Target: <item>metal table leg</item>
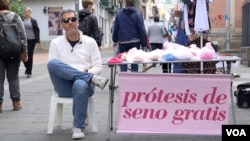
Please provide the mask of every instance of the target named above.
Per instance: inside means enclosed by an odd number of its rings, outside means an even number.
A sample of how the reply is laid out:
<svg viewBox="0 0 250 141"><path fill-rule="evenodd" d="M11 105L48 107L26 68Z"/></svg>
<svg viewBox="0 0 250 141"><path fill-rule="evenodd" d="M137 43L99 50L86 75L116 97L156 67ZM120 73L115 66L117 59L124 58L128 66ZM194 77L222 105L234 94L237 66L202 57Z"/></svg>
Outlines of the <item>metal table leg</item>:
<svg viewBox="0 0 250 141"><path fill-rule="evenodd" d="M108 137L107 140L108 141L109 141L110 135L110 131L114 130L113 129L113 110L114 96L115 90L117 87L115 86L116 72L116 65L111 65L108 67L112 68L109 70L111 71L110 76L109 91L109 101L108 116L107 132Z"/></svg>
<svg viewBox="0 0 250 141"><path fill-rule="evenodd" d="M234 101L233 97L234 99L233 92L233 87L232 89L233 82L231 82L231 87L230 91L231 99L232 112L233 120L233 124L236 124L236 120L235 109ZM229 61L226 61L227 67L226 71L224 65L223 67L224 72L228 73L226 74L231 74L231 63L233 62ZM222 63L224 64L224 62Z"/></svg>

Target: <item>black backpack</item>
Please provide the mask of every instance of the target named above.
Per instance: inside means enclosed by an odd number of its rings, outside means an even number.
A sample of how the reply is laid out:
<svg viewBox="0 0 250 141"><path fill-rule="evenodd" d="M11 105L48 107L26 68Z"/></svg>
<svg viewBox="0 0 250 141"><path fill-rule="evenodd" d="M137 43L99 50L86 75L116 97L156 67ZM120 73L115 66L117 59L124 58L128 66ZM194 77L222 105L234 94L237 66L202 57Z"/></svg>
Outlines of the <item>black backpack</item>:
<svg viewBox="0 0 250 141"><path fill-rule="evenodd" d="M90 31L89 22L89 15L85 15L79 18L79 27L78 28L82 31L84 35L90 36L90 32L89 29Z"/></svg>
<svg viewBox="0 0 250 141"><path fill-rule="evenodd" d="M79 28L78 26L79 30L80 30L84 33L83 34L94 38L100 48L102 42L103 36L104 35L103 32L98 29L98 33L95 35L92 33L91 32L90 28L89 21L91 14L88 15L80 16L79 21Z"/></svg>
<svg viewBox="0 0 250 141"><path fill-rule="evenodd" d="M17 24L18 16L19 15L15 14L13 19L11 23L6 22L2 14L0 12L0 58L7 60L13 59L20 58L22 46L22 41L21 41L19 29Z"/></svg>

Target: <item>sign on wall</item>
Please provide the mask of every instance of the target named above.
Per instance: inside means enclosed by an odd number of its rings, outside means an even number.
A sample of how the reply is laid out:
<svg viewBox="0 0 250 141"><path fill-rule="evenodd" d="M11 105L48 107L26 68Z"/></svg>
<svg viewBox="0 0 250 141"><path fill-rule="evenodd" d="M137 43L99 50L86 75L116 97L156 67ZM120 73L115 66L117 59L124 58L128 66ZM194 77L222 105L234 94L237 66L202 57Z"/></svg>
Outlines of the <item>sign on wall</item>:
<svg viewBox="0 0 250 141"><path fill-rule="evenodd" d="M63 32L61 27L60 26L59 14L62 9L62 7L48 7L48 22L49 36L53 36L62 35Z"/></svg>
<svg viewBox="0 0 250 141"><path fill-rule="evenodd" d="M119 73L118 80L119 87L118 118L117 133L169 133L192 134L221 134L221 129L223 124L228 124L229 120L229 112L231 81L231 75L223 74L176 74L161 74L139 73Z"/></svg>

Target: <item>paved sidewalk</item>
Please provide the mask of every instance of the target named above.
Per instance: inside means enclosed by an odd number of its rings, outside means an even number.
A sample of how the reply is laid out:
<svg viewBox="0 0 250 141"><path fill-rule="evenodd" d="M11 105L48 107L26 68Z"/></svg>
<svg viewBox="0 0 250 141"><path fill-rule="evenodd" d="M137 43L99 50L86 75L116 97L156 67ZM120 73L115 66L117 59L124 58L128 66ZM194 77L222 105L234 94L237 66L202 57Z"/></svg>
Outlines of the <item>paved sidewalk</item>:
<svg viewBox="0 0 250 141"><path fill-rule="evenodd" d="M63 119L63 124L62 128L55 128L53 135L46 135L47 130L49 106L50 102L50 97L52 93L52 87L47 70L46 65L48 58L47 53L36 53L34 56L34 66L33 77L29 79L25 78L23 63L20 67L20 81L22 98L21 102L23 109L16 112L12 111L12 106L9 98L8 83L5 83L5 93L3 107L3 113L0 114L0 141L68 141L72 140L71 137L72 117L71 110L71 105L66 105L64 110ZM110 141L153 141L151 140L163 141L221 141L221 136L210 136L188 135L162 134L158 135L154 134L147 135L143 134L115 134L115 132L110 132ZM108 85L104 90L96 89L96 92L94 96L95 104L97 112L97 116L99 129L99 133L91 133L89 128L85 129L86 135L84 141L105 141L107 138L107 124L109 92ZM235 73L240 74L240 78L233 78L233 91L239 83L250 82L250 68L240 65L232 67L232 72ZM235 104L236 120L236 124L250 124L250 108L245 109L243 108L238 108ZM113 55L113 49L106 49L101 51L104 61ZM117 109L115 105L117 104L117 98L115 95L114 110L114 127L116 127L117 116ZM110 72L109 67L105 66L101 75L105 76L109 78ZM161 67L156 67L154 71L161 71ZM230 123L232 123L232 118L230 118Z"/></svg>

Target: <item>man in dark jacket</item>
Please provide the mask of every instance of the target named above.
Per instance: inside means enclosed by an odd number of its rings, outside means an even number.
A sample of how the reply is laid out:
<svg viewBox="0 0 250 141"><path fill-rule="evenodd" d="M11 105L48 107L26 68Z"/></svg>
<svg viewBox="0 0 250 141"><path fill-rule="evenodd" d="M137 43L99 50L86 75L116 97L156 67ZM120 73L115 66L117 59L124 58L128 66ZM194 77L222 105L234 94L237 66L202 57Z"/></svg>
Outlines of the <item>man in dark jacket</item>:
<svg viewBox="0 0 250 141"><path fill-rule="evenodd" d="M82 5L83 9L79 11L79 28L83 33L83 34L91 37L95 39L98 45L99 48L101 45L102 38L103 34L100 32L99 31L98 23L97 18L92 12L93 0L82 0Z"/></svg>
<svg viewBox="0 0 250 141"><path fill-rule="evenodd" d="M122 53L129 51L131 48L135 47L139 50L142 45L143 50L147 50L147 37L144 22L142 17L140 13L134 8L135 2L135 0L125 0L126 5L127 6L119 11L118 10L117 16L116 14L112 37L114 44L113 42L113 47L116 47L119 41L119 52ZM131 71L136 72L138 72L138 65L136 64L132 64L131 67ZM127 65L121 65L120 68L121 71L127 71Z"/></svg>

